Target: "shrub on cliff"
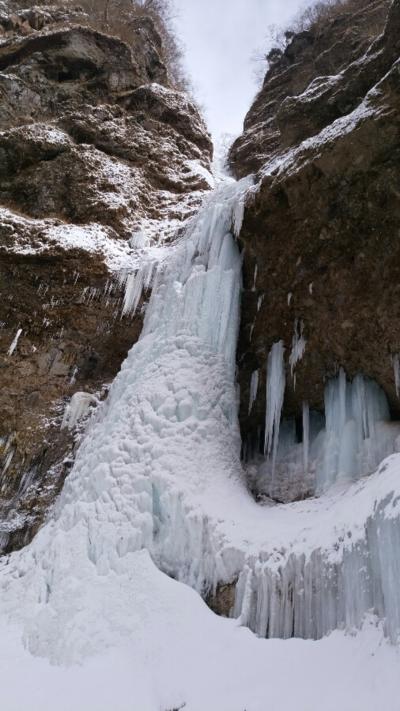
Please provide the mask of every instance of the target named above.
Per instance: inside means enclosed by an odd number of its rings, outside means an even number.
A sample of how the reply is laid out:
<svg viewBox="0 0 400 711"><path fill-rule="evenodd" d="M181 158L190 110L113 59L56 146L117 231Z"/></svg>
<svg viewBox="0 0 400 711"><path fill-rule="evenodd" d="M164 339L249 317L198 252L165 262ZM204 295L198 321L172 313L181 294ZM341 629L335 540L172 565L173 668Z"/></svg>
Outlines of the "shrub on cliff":
<svg viewBox="0 0 400 711"><path fill-rule="evenodd" d="M324 0L312 4L300 12L289 27L283 28L272 25L268 28L267 37L267 42L270 49L267 55L264 50L255 52L253 58L256 66L255 73L257 78L261 83L265 73L265 63L270 66L278 62L296 35L303 32L311 32L317 37L323 33L328 25L346 16L356 16L362 13L363 17L363 22L349 22L348 32L352 34L354 42L371 41L382 32L391 0L338 0Z"/></svg>
<svg viewBox="0 0 400 711"><path fill-rule="evenodd" d="M162 41L162 58L168 69L172 83L177 89L188 89L188 82L183 68L182 57L182 50L173 29L173 7L170 0L80 0L80 4L86 12L88 17L88 24L100 30L117 36L130 45L137 18L145 16L151 17Z"/></svg>
<svg viewBox="0 0 400 711"><path fill-rule="evenodd" d="M129 45L134 44L139 18L147 17L152 20L160 38L160 46L158 50L161 58L168 70L170 81L173 87L180 90L191 90L183 66L183 51L173 28L174 13L173 0L35 0L35 6L45 9L56 6L67 11L68 23L72 24L76 23L86 25L98 31L118 37ZM16 12L17 14L26 9L27 4L26 0L10 0L5 4L0 1L0 12L3 7L5 13ZM59 24L65 24L65 16L61 15Z"/></svg>

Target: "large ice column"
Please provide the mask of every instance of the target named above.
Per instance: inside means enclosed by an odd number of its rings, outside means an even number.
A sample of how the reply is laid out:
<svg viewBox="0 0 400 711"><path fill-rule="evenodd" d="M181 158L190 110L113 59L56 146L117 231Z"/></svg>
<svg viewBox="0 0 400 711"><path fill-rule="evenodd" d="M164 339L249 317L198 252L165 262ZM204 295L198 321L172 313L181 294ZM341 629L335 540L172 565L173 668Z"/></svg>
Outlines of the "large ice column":
<svg viewBox="0 0 400 711"><path fill-rule="evenodd" d="M241 280L241 261L238 248L232 236L232 230L239 230L242 217L241 198L235 183L216 193L213 202L194 219L190 231L177 246L175 257L159 269L146 315L143 335L162 331L167 337L183 334L195 336L224 357L233 373L235 369L235 359L238 330ZM241 186L242 194L251 182L245 181Z"/></svg>

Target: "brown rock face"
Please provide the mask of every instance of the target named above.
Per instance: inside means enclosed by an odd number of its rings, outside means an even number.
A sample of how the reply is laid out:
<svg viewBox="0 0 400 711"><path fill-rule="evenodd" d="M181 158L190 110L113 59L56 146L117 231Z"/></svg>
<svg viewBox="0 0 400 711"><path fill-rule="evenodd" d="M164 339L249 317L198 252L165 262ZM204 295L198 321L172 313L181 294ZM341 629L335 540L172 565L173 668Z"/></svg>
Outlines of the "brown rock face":
<svg viewBox="0 0 400 711"><path fill-rule="evenodd" d="M160 40L150 18L137 18L132 49L118 39L70 23L71 15L59 8L44 6L8 14L0 11L0 407L0 551L8 551L27 543L36 531L62 484L71 464L77 433L60 427L66 404L75 392L95 393L100 400L141 331L142 314L122 316L123 289L118 280L120 269L139 263L140 253L127 242L138 229L145 229L150 240L178 225L196 209L209 185L205 177L213 150L204 123L189 98L168 86L167 71L159 56Z"/></svg>
<svg viewBox="0 0 400 711"><path fill-rule="evenodd" d="M396 0L388 9L385 2L371 2L351 17L346 10L316 38L314 29L293 39L282 58L272 67L246 121L245 132L231 151L231 163L238 176L256 168L259 188L248 203L240 239L244 254L244 295L239 351L242 431L245 439L257 448L262 435L265 409L265 376L267 355L273 343L282 339L286 348L287 382L284 414L301 418L302 401L308 402L313 409L322 410L325 380L342 366L351 378L359 371L375 379L386 391L395 416L400 410L395 390L392 357L400 351L400 323L397 305L400 287L399 196L400 116L400 2ZM296 379L291 377L289 361L294 333L302 328L306 343L305 354L295 368ZM250 416L248 410L251 373L260 369L260 388ZM384 30L366 49L366 38L375 16L377 31L384 9L388 14ZM335 76L321 76L322 60L328 57ZM359 41L348 41L354 27L358 31ZM315 67L312 71L312 58L317 55Z"/></svg>
<svg viewBox="0 0 400 711"><path fill-rule="evenodd" d="M254 172L260 168L270 156L316 133L339 116L346 114L360 102L369 88L385 74L383 63L390 67L390 55L395 57L397 40L393 35L390 42L384 44L377 39L385 27L390 0L361 0L355 5L353 0L327 22L313 26L293 36L283 54L278 52L267 73L262 87L245 119L243 133L234 143L230 152L230 165L238 177ZM387 26L387 32L391 34L393 25L392 20Z"/></svg>
<svg viewBox="0 0 400 711"><path fill-rule="evenodd" d="M65 405L75 391L101 392L103 386L112 380L132 344L140 336L141 319L120 318L120 290L104 291L109 273L100 256L87 253L80 249L68 250L54 248L41 255L1 253L1 314L0 347L2 355L0 369L2 386L0 400L1 414L2 464L0 512L4 535L10 530L12 536L3 535L3 550L10 550L26 542L39 525L47 507L61 487L68 469L74 441L70 433L60 429ZM20 329L21 333L13 353L9 355L9 347Z"/></svg>

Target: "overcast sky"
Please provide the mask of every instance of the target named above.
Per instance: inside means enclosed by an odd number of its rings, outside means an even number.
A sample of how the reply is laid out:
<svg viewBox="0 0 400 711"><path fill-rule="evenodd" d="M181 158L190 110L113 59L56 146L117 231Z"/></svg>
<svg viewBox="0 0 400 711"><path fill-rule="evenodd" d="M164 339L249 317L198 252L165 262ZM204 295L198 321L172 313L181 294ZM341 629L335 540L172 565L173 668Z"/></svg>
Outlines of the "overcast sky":
<svg viewBox="0 0 400 711"><path fill-rule="evenodd" d="M185 47L185 61L196 90L196 95L204 107L208 126L215 137L224 132L237 134L241 132L243 120L257 88L254 73L254 65L251 60L255 50L266 46L266 39L269 25L286 25L304 4L304 0L175 0L175 5L178 11L177 26L178 34Z"/></svg>

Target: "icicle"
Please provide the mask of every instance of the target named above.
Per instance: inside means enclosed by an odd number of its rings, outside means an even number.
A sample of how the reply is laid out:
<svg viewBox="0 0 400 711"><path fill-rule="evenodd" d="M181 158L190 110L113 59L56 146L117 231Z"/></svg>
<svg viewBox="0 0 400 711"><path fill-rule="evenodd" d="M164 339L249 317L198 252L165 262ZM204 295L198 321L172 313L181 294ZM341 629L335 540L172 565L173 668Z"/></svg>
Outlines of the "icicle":
<svg viewBox="0 0 400 711"><path fill-rule="evenodd" d="M345 371L341 369L338 376L329 381L325 388L325 419L318 413L309 411L308 404L303 403L303 443L301 447L293 434L294 420L281 421L277 454L274 462L267 458L257 463L256 487L261 494L270 493L271 476L274 481L274 495L285 501L291 501L306 493L322 494L337 482L352 482L374 471L383 459L399 449L400 424L390 422L390 413L385 393L377 384L361 375L357 375L352 382L347 381Z"/></svg>
<svg viewBox="0 0 400 711"><path fill-rule="evenodd" d="M7 471L11 463L15 453L15 449L11 449L7 454L1 473L2 477Z"/></svg>
<svg viewBox="0 0 400 711"><path fill-rule="evenodd" d="M248 413L250 416L251 410L252 412L253 405L257 397L259 380L259 371L257 370L252 373L250 385L250 391L249 408Z"/></svg>
<svg viewBox="0 0 400 711"><path fill-rule="evenodd" d="M251 624L251 619L254 603L252 599L253 597L253 586L252 588L254 573L247 565L240 574L237 586L237 592L235 600L234 615L237 619L239 625L248 626Z"/></svg>
<svg viewBox="0 0 400 711"><path fill-rule="evenodd" d="M264 453L269 456L272 454L272 465L273 469L272 473L274 476L274 471L279 438L279 432L282 408L284 399L285 385L284 346L283 341L279 341L273 345L268 357L267 370L266 395L265 441L264 444Z"/></svg>
<svg viewBox="0 0 400 711"><path fill-rule="evenodd" d="M78 372L78 367L76 366L74 366L69 382L70 387L71 386L74 385L76 381L76 377Z"/></svg>
<svg viewBox="0 0 400 711"><path fill-rule="evenodd" d="M127 313L134 314L141 298L143 289L143 273L139 270L136 274L132 274L127 277L123 304L122 315L126 315Z"/></svg>
<svg viewBox="0 0 400 711"><path fill-rule="evenodd" d="M62 422L61 429L67 428L71 430L76 426L81 419L87 415L92 404L98 404L97 398L92 394L84 392L77 392L72 397L66 408Z"/></svg>
<svg viewBox="0 0 400 711"><path fill-rule="evenodd" d="M150 242L148 238L143 230L139 230L133 234L129 241L129 246L134 249L138 249L143 250L149 247Z"/></svg>
<svg viewBox="0 0 400 711"><path fill-rule="evenodd" d="M136 273L127 275L125 286L125 291L122 312L122 316L135 314L142 297L143 291L150 287L158 264L154 261L145 261L140 267Z"/></svg>
<svg viewBox="0 0 400 711"><path fill-rule="evenodd" d="M235 237L239 237L243 222L244 217L245 205L245 199L247 193L243 192L237 201L234 207L233 216L233 233Z"/></svg>
<svg viewBox="0 0 400 711"><path fill-rule="evenodd" d="M303 335L304 326L303 321L296 319L295 323L293 339L292 340L292 348L289 361L292 379L293 377L295 368L298 362L303 358L306 346L306 341Z"/></svg>
<svg viewBox="0 0 400 711"><path fill-rule="evenodd" d="M16 334L8 350L8 356L12 356L17 346L20 337L22 333L22 329L18 329Z"/></svg>
<svg viewBox="0 0 400 711"><path fill-rule="evenodd" d="M346 379L345 371L341 369L338 377L327 383L325 395L326 435L324 446L324 464L317 469L319 491L324 491L337 480L351 481L371 472L385 456L393 452L396 433L394 428L385 428L384 423L390 421L390 415L387 400L384 392L377 384L358 374L350 384Z"/></svg>
<svg viewBox="0 0 400 711"><path fill-rule="evenodd" d="M265 295L263 294L260 296L259 297L257 303L257 311L259 312L265 297Z"/></svg>
<svg viewBox="0 0 400 711"><path fill-rule="evenodd" d="M253 284L252 291L254 292L256 291L256 287L258 271L258 264L256 263L254 271Z"/></svg>

